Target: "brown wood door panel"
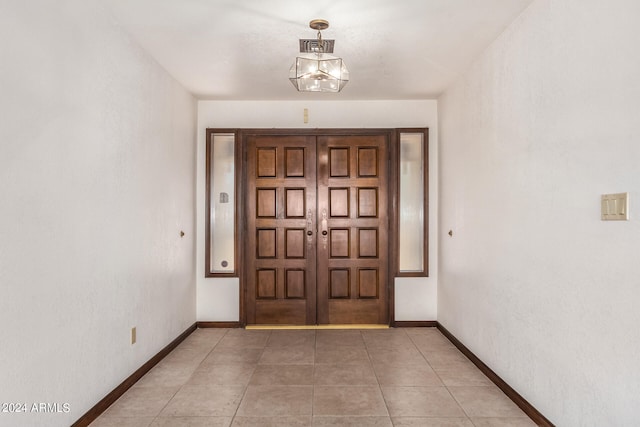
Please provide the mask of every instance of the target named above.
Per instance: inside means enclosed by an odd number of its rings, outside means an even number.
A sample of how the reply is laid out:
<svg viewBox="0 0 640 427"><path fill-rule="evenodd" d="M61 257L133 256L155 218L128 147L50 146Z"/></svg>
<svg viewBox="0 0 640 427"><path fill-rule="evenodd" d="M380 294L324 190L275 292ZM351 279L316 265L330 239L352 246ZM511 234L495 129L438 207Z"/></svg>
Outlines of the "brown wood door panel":
<svg viewBox="0 0 640 427"><path fill-rule="evenodd" d="M317 282L318 294L318 324L389 323L388 296L388 219L387 208L388 178L387 174L388 142L386 135L318 136L318 213L319 221ZM321 221L326 216L326 230Z"/></svg>
<svg viewBox="0 0 640 427"><path fill-rule="evenodd" d="M246 190L245 293L247 324L353 324L366 323L387 324L389 320L388 245L388 133L381 132L377 134L339 135L294 135L254 134L245 136L246 158Z"/></svg>
<svg viewBox="0 0 640 427"><path fill-rule="evenodd" d="M381 316L378 301L359 301L351 299L349 300L333 300L329 306L329 317L333 324L387 324L386 316Z"/></svg>
<svg viewBox="0 0 640 427"><path fill-rule="evenodd" d="M306 305L305 301L292 301L287 304L283 304L276 301L260 301L255 307L256 317L257 321L251 324L262 325L300 325L313 324L308 322L306 314Z"/></svg>
<svg viewBox="0 0 640 427"><path fill-rule="evenodd" d="M253 135L247 137L247 196L246 207L247 232L246 237L246 315L248 324L316 324L316 263L315 232L308 237L308 211L315 215L316 208L316 159L315 136L277 136Z"/></svg>

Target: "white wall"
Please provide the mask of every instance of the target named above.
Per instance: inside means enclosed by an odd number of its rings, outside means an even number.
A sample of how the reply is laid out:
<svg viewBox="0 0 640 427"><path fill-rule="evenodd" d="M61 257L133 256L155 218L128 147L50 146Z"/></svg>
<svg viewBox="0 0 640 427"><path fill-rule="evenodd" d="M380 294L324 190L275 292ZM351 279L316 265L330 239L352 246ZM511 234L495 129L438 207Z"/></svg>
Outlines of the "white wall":
<svg viewBox="0 0 640 427"><path fill-rule="evenodd" d="M0 10L0 259L0 402L46 403L69 404L70 413L38 414L0 414L1 426L68 426L195 321L195 100L114 24L97 1L76 0L3 2ZM137 326L138 344L130 346L130 327Z"/></svg>
<svg viewBox="0 0 640 427"><path fill-rule="evenodd" d="M438 320L549 419L560 426L637 426L640 409L639 328L640 274L638 247L640 240L640 84L639 26L640 2L633 0L540 0L533 3L482 56L468 72L439 99L440 131L440 258L438 301ZM600 222L600 194L630 192L630 222Z"/></svg>
<svg viewBox="0 0 640 427"><path fill-rule="evenodd" d="M213 279L204 277L205 148L205 128L372 128L429 127L430 149L430 233L433 237L430 241L430 278L405 278L396 280L395 292L396 304L395 308L396 320L435 320L437 315L436 307L437 295L437 210L437 163L438 149L437 104L435 100L420 101L251 101L199 101L198 106L198 184L197 195L198 233L197 251L198 321L239 321L239 285L237 279ZM309 112L309 123L303 124L303 111L306 107Z"/></svg>

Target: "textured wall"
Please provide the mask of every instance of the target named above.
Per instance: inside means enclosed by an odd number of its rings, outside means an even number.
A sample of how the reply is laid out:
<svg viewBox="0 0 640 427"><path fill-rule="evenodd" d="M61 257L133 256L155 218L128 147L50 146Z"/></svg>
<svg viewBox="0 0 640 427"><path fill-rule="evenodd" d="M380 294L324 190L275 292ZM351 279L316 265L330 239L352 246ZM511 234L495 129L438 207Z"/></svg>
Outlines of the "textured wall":
<svg viewBox="0 0 640 427"><path fill-rule="evenodd" d="M405 278L396 280L396 320L435 320L437 293L437 160L438 135L437 124L437 105L436 100L412 101L290 101L269 102L265 101L199 101L198 106L198 239L197 269L198 273L198 321L238 321L239 287L237 279L204 279L204 254L205 136L205 128L369 128L430 127L430 233L432 237L430 244L430 278ZM309 112L309 123L303 124L303 111L306 107Z"/></svg>
<svg viewBox="0 0 640 427"><path fill-rule="evenodd" d="M640 56L638 52L640 3L634 0L599 1L595 0L538 0L522 14L457 83L439 99L440 141L440 254L438 320L554 423L560 426L612 426L637 425L640 405L639 332L640 266L638 262L640 177ZM630 192L631 220L627 222L600 222L600 194ZM446 234L452 228L453 238Z"/></svg>
<svg viewBox="0 0 640 427"><path fill-rule="evenodd" d="M68 426L195 321L195 141L196 101L113 23L97 1L75 0L54 1L2 2L0 11L0 271L0 402L50 403L69 404L70 412L47 414L0 414L0 426ZM137 326L138 344L130 346L130 327Z"/></svg>

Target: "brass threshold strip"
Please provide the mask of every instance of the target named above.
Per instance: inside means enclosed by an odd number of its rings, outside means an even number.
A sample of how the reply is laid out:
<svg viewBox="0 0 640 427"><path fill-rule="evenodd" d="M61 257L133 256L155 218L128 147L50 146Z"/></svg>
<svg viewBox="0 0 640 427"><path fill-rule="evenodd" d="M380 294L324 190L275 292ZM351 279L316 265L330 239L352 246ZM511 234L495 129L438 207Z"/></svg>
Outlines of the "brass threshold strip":
<svg viewBox="0 0 640 427"><path fill-rule="evenodd" d="M331 324L329 325L249 325L245 326L245 330L329 330L352 329L388 329L390 325L376 324Z"/></svg>

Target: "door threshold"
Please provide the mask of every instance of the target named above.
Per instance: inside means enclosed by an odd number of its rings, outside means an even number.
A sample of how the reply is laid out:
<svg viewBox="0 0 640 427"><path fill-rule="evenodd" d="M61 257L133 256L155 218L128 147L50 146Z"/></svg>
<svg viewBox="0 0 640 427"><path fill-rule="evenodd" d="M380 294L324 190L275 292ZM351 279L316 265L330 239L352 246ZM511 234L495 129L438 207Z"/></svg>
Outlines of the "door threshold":
<svg viewBox="0 0 640 427"><path fill-rule="evenodd" d="M352 329L388 329L390 325L378 324L328 324L326 325L249 325L245 326L245 330L329 330Z"/></svg>

